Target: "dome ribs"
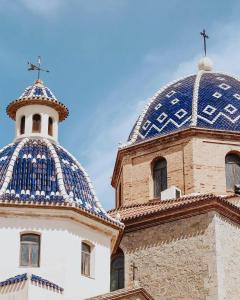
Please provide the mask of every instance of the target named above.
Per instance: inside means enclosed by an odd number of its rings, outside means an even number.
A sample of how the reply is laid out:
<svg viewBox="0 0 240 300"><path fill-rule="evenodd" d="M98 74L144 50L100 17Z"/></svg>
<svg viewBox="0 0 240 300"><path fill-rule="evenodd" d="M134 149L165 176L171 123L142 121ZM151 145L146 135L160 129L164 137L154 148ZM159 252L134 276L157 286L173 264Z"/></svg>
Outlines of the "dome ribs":
<svg viewBox="0 0 240 300"><path fill-rule="evenodd" d="M48 139L23 139L22 141L9 145L0 151L0 170L1 186L0 201L9 201L14 203L18 201L22 203L33 203L42 205L44 203L53 203L60 205L66 205L78 207L90 213L115 223L117 222L105 212L97 198L89 178L86 172L75 158L63 148L50 142Z"/></svg>
<svg viewBox="0 0 240 300"><path fill-rule="evenodd" d="M191 125L192 111L193 88L196 76L197 75L190 75L188 76L171 82L159 90L153 97L149 98L148 102L144 108L142 114L140 115L131 132L127 144L122 146L126 146L161 135L165 135L174 131L178 131Z"/></svg>
<svg viewBox="0 0 240 300"><path fill-rule="evenodd" d="M193 127L214 130L240 131L240 78L224 73L201 70L195 75L191 75L171 82L158 91L154 96L150 98L142 113L138 118L129 136L128 143L119 147L122 148L148 140L184 130L184 129Z"/></svg>

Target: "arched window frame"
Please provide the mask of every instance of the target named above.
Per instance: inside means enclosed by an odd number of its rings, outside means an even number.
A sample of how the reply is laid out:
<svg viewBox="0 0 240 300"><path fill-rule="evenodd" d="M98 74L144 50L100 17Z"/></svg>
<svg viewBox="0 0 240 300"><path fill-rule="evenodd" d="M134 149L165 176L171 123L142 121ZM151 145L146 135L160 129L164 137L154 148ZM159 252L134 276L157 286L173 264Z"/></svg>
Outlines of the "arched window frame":
<svg viewBox="0 0 240 300"><path fill-rule="evenodd" d="M34 114L32 117L32 132L35 133L41 133L41 129L42 123L41 125L42 121L42 118L40 114Z"/></svg>
<svg viewBox="0 0 240 300"><path fill-rule="evenodd" d="M49 116L48 121L48 134L49 136L53 136L53 132L54 120L51 116Z"/></svg>
<svg viewBox="0 0 240 300"><path fill-rule="evenodd" d="M32 232L23 232L21 233L20 234L20 267L40 267L40 263L41 243L41 235L40 233Z"/></svg>
<svg viewBox="0 0 240 300"><path fill-rule="evenodd" d="M161 197L161 192L167 189L168 182L167 181L167 160L163 157L158 157L152 161L152 172L153 190L153 196L154 198L158 198ZM161 167L157 165L162 163L164 165ZM159 176L161 177L160 182L160 187L159 184Z"/></svg>
<svg viewBox="0 0 240 300"><path fill-rule="evenodd" d="M238 193L240 192L240 188L238 187L240 184L240 154L236 152L230 152L226 154L225 159L225 168L226 186L226 190L230 192L234 192Z"/></svg>
<svg viewBox="0 0 240 300"><path fill-rule="evenodd" d="M26 122L26 118L23 114L23 116L21 116L20 121L20 133L21 135L25 134L25 126Z"/></svg>
<svg viewBox="0 0 240 300"><path fill-rule="evenodd" d="M87 240L83 240L81 243L81 275L87 277L93 278L94 276L95 267L94 252L95 248L93 244L89 241ZM87 253L86 249L88 249L89 250ZM86 248L85 247L86 245Z"/></svg>
<svg viewBox="0 0 240 300"><path fill-rule="evenodd" d="M122 182L120 181L117 191L118 196L117 194L118 200L118 206L119 208L122 204Z"/></svg>
<svg viewBox="0 0 240 300"><path fill-rule="evenodd" d="M124 253L121 248L119 248L116 254L112 257L111 262L111 271L110 290L112 291L124 288L125 284L125 268L124 270L125 264L124 266L125 262ZM116 264L118 263L120 264L116 267L113 265Z"/></svg>

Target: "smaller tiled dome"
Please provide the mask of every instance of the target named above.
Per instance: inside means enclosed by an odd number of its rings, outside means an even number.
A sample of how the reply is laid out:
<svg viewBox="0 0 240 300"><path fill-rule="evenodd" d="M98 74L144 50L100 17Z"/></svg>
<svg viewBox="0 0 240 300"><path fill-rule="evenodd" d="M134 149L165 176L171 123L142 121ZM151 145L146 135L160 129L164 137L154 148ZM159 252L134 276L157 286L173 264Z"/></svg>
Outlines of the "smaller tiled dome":
<svg viewBox="0 0 240 300"><path fill-rule="evenodd" d="M26 138L22 140L8 145L0 151L0 198L7 201L16 200L22 201L45 202L71 202L75 203L82 208L104 218L109 217L101 205L96 196L88 175L77 160L68 152L64 148L58 144L53 143L46 139L30 139Z"/></svg>
<svg viewBox="0 0 240 300"><path fill-rule="evenodd" d="M41 104L52 107L53 108L59 113L59 121L63 121L68 115L69 113L68 109L65 105L58 101L54 94L52 92L48 87L44 86L43 82L41 80L37 80L34 84L26 88L19 98L9 104L7 108L7 113L11 118L15 120L16 112L20 107L32 104Z"/></svg>

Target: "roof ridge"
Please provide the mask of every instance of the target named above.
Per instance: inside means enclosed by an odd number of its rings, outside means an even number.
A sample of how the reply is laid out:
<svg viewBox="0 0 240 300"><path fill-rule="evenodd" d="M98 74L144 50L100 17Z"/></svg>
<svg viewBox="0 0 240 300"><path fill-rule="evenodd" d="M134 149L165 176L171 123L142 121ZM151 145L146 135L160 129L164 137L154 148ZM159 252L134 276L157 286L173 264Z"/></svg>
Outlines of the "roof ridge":
<svg viewBox="0 0 240 300"><path fill-rule="evenodd" d="M202 76L205 72L203 71L198 71L197 75L195 79L193 90L192 105L192 111L191 122L191 126L195 126L194 127L197 125L198 107L198 100L200 83Z"/></svg>
<svg viewBox="0 0 240 300"><path fill-rule="evenodd" d="M150 200L147 202L141 203L137 203L129 205L122 206L118 208L108 210L108 213L116 212L120 212L120 211L125 209L137 207L152 206L169 203L175 202L177 203L182 201L183 200L188 200L202 198L204 199L209 197L224 198L221 196L219 196L212 193L208 193L206 194L190 195L186 195L175 199L173 198L165 200L161 200L153 201L155 200Z"/></svg>
<svg viewBox="0 0 240 300"><path fill-rule="evenodd" d="M3 183L0 190L0 196L4 194L6 192L8 185L12 178L14 167L16 161L19 154L19 153L24 146L29 140L28 138L24 138L22 141L17 144L17 146L14 151L8 164L4 182Z"/></svg>
<svg viewBox="0 0 240 300"><path fill-rule="evenodd" d="M50 141L46 139L44 139L44 141L50 152L51 153L55 163L55 167L56 173L57 178L60 192L64 199L69 201L70 199L70 198L65 188L63 177L63 173L61 164L58 156L55 149Z"/></svg>

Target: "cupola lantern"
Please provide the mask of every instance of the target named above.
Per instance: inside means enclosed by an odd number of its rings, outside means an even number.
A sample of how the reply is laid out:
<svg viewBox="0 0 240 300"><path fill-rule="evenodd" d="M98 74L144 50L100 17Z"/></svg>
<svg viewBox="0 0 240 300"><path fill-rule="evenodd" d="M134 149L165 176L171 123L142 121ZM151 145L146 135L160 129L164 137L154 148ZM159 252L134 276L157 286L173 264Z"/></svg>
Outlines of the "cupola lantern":
<svg viewBox="0 0 240 300"><path fill-rule="evenodd" d="M12 119L16 121L16 139L19 139L27 137L41 137L46 138L57 141L58 139L58 123L64 120L68 115L68 110L66 106L60 102L56 98L49 88L44 85L42 80L38 79L32 86L27 87L20 97L14 101L9 104L7 108L7 113Z"/></svg>

